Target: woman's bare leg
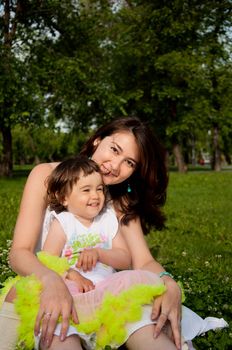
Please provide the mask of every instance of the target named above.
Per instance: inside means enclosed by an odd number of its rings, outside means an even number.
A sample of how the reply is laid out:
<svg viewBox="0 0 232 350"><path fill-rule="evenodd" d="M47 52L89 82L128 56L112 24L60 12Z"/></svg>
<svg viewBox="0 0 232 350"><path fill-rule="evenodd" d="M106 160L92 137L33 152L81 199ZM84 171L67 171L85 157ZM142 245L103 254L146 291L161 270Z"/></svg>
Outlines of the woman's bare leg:
<svg viewBox="0 0 232 350"><path fill-rule="evenodd" d="M126 343L127 348L130 350L177 350L176 346L174 344L168 337L166 334L162 333L155 339L153 335L154 333L154 325L149 325L141 328L135 332L131 335Z"/></svg>
<svg viewBox="0 0 232 350"><path fill-rule="evenodd" d="M80 342L80 338L76 335L70 335L72 336L68 336L65 340L61 342L58 336L54 336L53 339L51 346L48 349L45 344L44 346L41 342L40 346L40 350L75 350L81 350L83 349Z"/></svg>

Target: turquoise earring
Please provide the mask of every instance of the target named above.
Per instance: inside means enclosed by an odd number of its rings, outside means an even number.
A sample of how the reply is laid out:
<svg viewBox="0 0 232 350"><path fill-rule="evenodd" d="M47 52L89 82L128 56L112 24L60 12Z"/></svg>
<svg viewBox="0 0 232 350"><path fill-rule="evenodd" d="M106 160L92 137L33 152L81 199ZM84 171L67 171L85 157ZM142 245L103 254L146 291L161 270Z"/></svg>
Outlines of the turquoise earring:
<svg viewBox="0 0 232 350"><path fill-rule="evenodd" d="M129 183L128 184L127 189L127 193L131 193L132 191L132 190Z"/></svg>

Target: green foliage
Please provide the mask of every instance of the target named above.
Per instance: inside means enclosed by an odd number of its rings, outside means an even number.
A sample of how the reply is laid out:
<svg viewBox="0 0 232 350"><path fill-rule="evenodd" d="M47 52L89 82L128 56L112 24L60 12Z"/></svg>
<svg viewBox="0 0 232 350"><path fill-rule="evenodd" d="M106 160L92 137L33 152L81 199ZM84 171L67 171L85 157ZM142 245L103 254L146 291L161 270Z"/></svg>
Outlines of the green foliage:
<svg viewBox="0 0 232 350"><path fill-rule="evenodd" d="M25 181L24 177L20 178L8 179L0 178L0 198L1 202L0 213L0 244L1 248L0 257L0 285L8 277L15 275L9 267L8 260L8 253L13 233L16 217L18 211L20 198Z"/></svg>
<svg viewBox="0 0 232 350"><path fill-rule="evenodd" d="M111 117L126 115L137 115L148 121L165 140L170 152L175 144L189 145L193 139L202 140L210 129L216 125L221 136L216 146L225 152L229 161L231 150L232 105L230 96L232 90L231 67L231 40L230 36L232 4L231 0L215 1L190 1L182 0L164 1L70 1L24 1L14 0L11 5L7 14L7 7L2 8L0 15L0 35L1 39L0 52L0 116L3 150L0 154L2 173L6 172L5 163L12 162L11 151L11 131L17 125L32 127L56 130L57 122L62 121L72 132L89 131L90 127L102 124ZM35 151L37 159L44 157L43 151L35 147ZM53 145L49 144L49 157L53 159ZM4 22L4 18L9 18L9 22ZM213 148L210 142L206 147ZM50 133L46 130L46 136Z"/></svg>
<svg viewBox="0 0 232 350"><path fill-rule="evenodd" d="M55 131L43 126L39 127L27 128L17 125L12 129L13 141L14 164L27 164L50 161L59 161L70 156L72 156L79 153L82 146L86 139L87 135L80 132L64 132L57 127Z"/></svg>

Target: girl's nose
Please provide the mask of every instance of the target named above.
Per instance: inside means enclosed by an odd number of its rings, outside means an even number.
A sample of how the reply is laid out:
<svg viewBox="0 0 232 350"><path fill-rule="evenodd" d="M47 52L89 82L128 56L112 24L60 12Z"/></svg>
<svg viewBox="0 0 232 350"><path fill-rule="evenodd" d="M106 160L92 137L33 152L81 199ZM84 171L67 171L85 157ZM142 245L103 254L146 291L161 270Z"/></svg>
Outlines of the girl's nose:
<svg viewBox="0 0 232 350"><path fill-rule="evenodd" d="M99 196L99 192L95 190L94 189L91 193L92 198L98 198Z"/></svg>

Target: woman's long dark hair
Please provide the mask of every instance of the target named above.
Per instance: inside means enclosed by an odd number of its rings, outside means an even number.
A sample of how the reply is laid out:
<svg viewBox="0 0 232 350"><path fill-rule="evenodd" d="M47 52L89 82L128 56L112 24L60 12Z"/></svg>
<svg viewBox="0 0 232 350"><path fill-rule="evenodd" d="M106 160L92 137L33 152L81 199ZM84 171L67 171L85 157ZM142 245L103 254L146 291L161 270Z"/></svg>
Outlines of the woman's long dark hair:
<svg viewBox="0 0 232 350"><path fill-rule="evenodd" d="M121 208L123 215L121 221L122 224L128 224L130 220L135 219L138 215L141 221L142 227L145 234L153 227L160 229L164 228L165 217L161 209L166 200L166 192L168 181L168 177L166 165L166 154L165 150L156 137L151 131L149 127L137 117L126 117L113 120L101 127L91 136L82 149L81 154L91 157L95 150L94 142L97 138L101 140L108 136L123 131L128 131L134 134L139 150L140 156L140 163L133 174L128 179L121 183L108 186L111 197L116 204ZM128 183L130 184L131 192L127 193Z"/></svg>

